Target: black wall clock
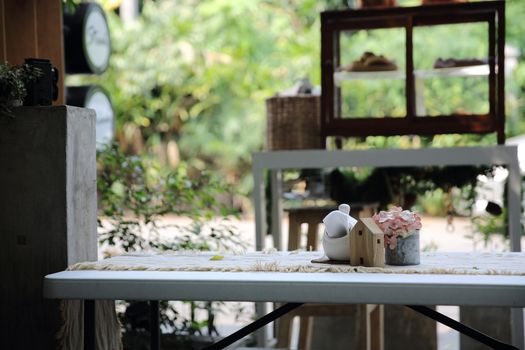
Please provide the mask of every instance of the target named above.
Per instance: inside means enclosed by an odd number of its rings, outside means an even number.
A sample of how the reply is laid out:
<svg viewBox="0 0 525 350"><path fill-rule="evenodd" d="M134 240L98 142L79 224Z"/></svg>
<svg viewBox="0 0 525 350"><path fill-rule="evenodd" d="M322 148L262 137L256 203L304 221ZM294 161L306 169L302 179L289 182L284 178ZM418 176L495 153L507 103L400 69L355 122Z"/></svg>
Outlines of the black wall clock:
<svg viewBox="0 0 525 350"><path fill-rule="evenodd" d="M108 24L105 15L104 11L97 3L81 3L76 8L74 13L64 12L64 37L66 72L70 74L83 73L88 73L101 74L108 68L111 51L111 43Z"/></svg>

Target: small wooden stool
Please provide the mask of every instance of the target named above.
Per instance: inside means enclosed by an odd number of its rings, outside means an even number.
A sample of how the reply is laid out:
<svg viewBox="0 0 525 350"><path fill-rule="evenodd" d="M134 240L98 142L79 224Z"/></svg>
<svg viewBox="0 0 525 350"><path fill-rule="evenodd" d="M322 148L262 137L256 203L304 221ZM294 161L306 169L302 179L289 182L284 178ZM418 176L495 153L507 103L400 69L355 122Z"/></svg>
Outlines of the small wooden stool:
<svg viewBox="0 0 525 350"><path fill-rule="evenodd" d="M361 325L356 334L359 344L355 349L383 350L383 305L344 305L322 304L306 304L279 319L277 347L289 347L291 342L291 328L294 317L298 316L300 320L298 350L310 349L314 316L349 316L358 317ZM301 227L303 223L308 224L306 250L318 250L319 242L318 236L319 226L326 215L338 207L302 207L285 209L288 213L289 221L288 250L292 251L301 248L301 240L302 236ZM372 216L376 212L379 205L378 203L350 203L351 210L350 215L355 218Z"/></svg>
<svg viewBox="0 0 525 350"><path fill-rule="evenodd" d="M380 350L384 350L384 316L384 305L368 304L346 305L322 304L306 304L279 319L278 336L276 348L289 348L291 344L291 330L294 317L298 316L300 320L300 324L298 346L298 350L310 350L311 346L313 326L314 322L313 317L338 317L351 316L356 319L352 326L346 330L355 336L356 342L348 345L348 349Z"/></svg>

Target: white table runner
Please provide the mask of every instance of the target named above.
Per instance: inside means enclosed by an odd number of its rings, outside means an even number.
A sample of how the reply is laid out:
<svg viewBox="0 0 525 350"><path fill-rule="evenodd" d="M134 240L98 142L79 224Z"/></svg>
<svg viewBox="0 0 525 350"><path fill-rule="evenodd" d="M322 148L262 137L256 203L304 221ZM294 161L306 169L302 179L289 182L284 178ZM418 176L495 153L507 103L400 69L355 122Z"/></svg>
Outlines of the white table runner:
<svg viewBox="0 0 525 350"><path fill-rule="evenodd" d="M258 252L238 254L210 252L194 252L183 251L162 254L148 253L129 254L114 257L95 262L84 262L73 265L68 270L159 271L209 271L232 272L320 272L343 273L381 273L424 274L458 274L481 275L525 275L525 253L451 253L429 252L421 253L421 264L410 266L393 266L387 265L383 268L352 266L344 264L331 264L313 263L312 260L322 257L322 252Z"/></svg>

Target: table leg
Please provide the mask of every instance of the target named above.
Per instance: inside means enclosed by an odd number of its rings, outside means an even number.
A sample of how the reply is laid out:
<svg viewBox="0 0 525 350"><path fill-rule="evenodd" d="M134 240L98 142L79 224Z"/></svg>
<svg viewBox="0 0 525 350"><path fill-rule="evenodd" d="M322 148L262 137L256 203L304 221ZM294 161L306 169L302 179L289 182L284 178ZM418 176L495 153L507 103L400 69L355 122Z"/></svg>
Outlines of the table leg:
<svg viewBox="0 0 525 350"><path fill-rule="evenodd" d="M160 318L159 311L159 301L155 300L149 301L150 315L150 350L160 350L160 331L159 316Z"/></svg>
<svg viewBox="0 0 525 350"><path fill-rule="evenodd" d="M384 350L384 305L376 304L367 304L364 308L366 312L366 329L367 327L366 336L367 348L374 350Z"/></svg>
<svg viewBox="0 0 525 350"><path fill-rule="evenodd" d="M267 347L267 343L269 336L269 331L268 327L262 327L262 328L258 330L255 334L256 345L259 347ZM267 303L263 302L255 302L255 316L258 317L267 313L269 308L268 307Z"/></svg>
<svg viewBox="0 0 525 350"><path fill-rule="evenodd" d="M311 349L312 329L313 327L314 317L310 316L301 316L299 320L300 325L299 330L298 349Z"/></svg>
<svg viewBox="0 0 525 350"><path fill-rule="evenodd" d="M524 328L523 308L511 308L511 319L512 343L516 346L521 349L525 349Z"/></svg>
<svg viewBox="0 0 525 350"><path fill-rule="evenodd" d="M83 346L84 350L95 350L95 300L84 300L84 331Z"/></svg>
<svg viewBox="0 0 525 350"><path fill-rule="evenodd" d="M271 209L272 222L271 223L271 231L273 238L274 247L279 251L283 251L282 234L282 212L283 214L281 197L282 193L282 175L281 170L271 170L271 192L272 196L271 201L272 202Z"/></svg>
<svg viewBox="0 0 525 350"><path fill-rule="evenodd" d="M253 192L254 200L255 224L256 238L255 242L257 251L263 250L265 247L266 225L266 204L264 180L264 174L262 169L255 167L255 163L252 170L254 175L254 188Z"/></svg>
<svg viewBox="0 0 525 350"><path fill-rule="evenodd" d="M508 344L506 344L476 330L467 326L444 315L436 311L424 306L418 305L405 305L408 307L417 312L422 314L459 332L470 337L475 340L494 349L499 349L503 350L508 349L518 350L518 348Z"/></svg>

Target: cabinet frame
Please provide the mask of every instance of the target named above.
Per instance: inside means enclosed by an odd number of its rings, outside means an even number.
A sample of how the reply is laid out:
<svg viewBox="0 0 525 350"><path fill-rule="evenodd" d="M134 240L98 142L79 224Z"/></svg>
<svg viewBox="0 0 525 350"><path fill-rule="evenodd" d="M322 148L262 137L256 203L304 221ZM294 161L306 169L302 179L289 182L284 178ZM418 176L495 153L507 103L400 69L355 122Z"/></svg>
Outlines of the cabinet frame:
<svg viewBox="0 0 525 350"><path fill-rule="evenodd" d="M505 2L500 0L481 2L426 5L414 7L399 7L335 11L326 11L321 13L321 137L323 144L328 136L349 137L360 137L374 135L390 136L395 135L429 135L455 133L467 133L482 134L497 132L497 144L504 144L505 139L504 62L505 30ZM448 24L475 23L488 23L488 64L489 68L488 81L489 113L464 116L451 115L421 116L416 115L416 98L413 53L413 31L415 27ZM340 88L334 85L334 73L340 65L340 33L347 30L380 29L386 28L405 28L405 54L406 58L405 83L406 117L380 117L341 118Z"/></svg>

